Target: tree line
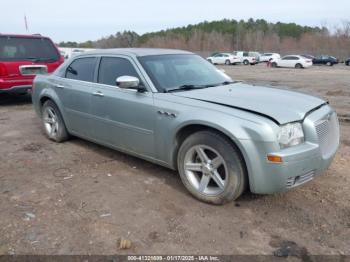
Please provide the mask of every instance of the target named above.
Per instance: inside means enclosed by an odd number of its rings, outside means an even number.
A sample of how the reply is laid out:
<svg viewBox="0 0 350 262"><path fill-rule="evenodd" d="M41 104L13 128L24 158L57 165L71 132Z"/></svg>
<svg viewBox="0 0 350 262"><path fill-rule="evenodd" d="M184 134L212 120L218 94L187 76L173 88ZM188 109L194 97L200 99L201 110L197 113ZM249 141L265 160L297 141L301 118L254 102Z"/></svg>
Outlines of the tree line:
<svg viewBox="0 0 350 262"><path fill-rule="evenodd" d="M270 23L263 19L250 19L246 21L242 20L238 21L234 20L224 19L224 20L209 22L206 21L198 24L164 30L140 35L132 31L117 32L116 34L105 37L95 41L88 41L80 43L74 42L61 42L58 46L65 47L96 48L144 47L171 48L185 49L196 52L220 52L238 50L269 52L278 52L284 54L293 53L324 54L328 54L343 58L350 56L350 21L345 21L337 28L330 29L325 26L319 27L302 26L294 23Z"/></svg>

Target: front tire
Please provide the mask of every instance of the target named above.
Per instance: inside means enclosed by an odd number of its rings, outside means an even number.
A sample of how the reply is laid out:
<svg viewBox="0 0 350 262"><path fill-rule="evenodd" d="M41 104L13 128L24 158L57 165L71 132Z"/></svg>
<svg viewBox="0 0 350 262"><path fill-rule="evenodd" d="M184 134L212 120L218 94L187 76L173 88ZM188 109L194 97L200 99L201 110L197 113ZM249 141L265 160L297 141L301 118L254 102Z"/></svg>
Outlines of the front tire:
<svg viewBox="0 0 350 262"><path fill-rule="evenodd" d="M276 67L278 66L276 62L274 62L270 65L274 68L278 68Z"/></svg>
<svg viewBox="0 0 350 262"><path fill-rule="evenodd" d="M326 65L328 66L332 66L334 65L330 62L327 62Z"/></svg>
<svg viewBox="0 0 350 262"><path fill-rule="evenodd" d="M57 106L53 101L49 100L48 100L43 104L42 109L42 121L43 129L45 134L49 139L59 143L60 142L66 141L69 137L68 133L61 114Z"/></svg>
<svg viewBox="0 0 350 262"><path fill-rule="evenodd" d="M211 131L200 131L189 136L182 144L179 150L178 157L178 168L182 182L192 195L204 202L220 205L238 198L244 191L246 187L247 179L244 162L237 147L232 144L228 139L218 133Z"/></svg>

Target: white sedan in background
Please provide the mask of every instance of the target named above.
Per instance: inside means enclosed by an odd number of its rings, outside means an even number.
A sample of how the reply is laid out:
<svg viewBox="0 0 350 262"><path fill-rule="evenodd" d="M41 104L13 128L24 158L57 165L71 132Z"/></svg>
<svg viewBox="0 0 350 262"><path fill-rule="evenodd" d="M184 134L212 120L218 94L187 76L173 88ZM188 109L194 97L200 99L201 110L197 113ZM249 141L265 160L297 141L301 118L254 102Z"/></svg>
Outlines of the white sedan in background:
<svg viewBox="0 0 350 262"><path fill-rule="evenodd" d="M218 53L209 57L207 57L207 59L210 63L215 64L224 64L229 65L234 64L241 63L241 59L239 57L232 55L234 54L228 53Z"/></svg>
<svg viewBox="0 0 350 262"><path fill-rule="evenodd" d="M278 59L273 59L272 62L272 67L279 67L298 68L307 68L312 66L313 64L311 59L306 58L302 56L296 55L288 55Z"/></svg>

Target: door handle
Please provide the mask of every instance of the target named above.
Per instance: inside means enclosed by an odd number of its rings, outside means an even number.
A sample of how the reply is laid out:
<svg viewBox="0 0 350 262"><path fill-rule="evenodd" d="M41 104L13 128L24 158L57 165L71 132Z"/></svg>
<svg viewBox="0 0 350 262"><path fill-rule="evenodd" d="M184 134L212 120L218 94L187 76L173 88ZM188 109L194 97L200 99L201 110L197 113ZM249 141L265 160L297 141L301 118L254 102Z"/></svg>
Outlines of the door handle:
<svg viewBox="0 0 350 262"><path fill-rule="evenodd" d="M102 97L104 97L104 94L101 92L99 91L95 91L97 92L92 93L92 95Z"/></svg>
<svg viewBox="0 0 350 262"><path fill-rule="evenodd" d="M54 84L54 87L62 89L64 88L64 86L60 84Z"/></svg>

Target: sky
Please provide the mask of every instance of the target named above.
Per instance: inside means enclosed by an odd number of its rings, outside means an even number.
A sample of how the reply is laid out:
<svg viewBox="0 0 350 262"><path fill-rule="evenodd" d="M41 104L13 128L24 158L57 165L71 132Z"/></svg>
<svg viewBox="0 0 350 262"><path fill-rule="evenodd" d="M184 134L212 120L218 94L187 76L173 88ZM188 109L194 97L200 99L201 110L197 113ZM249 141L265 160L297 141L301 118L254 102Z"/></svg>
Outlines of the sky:
<svg viewBox="0 0 350 262"><path fill-rule="evenodd" d="M259 19L263 18L270 22L293 22L304 25L317 26L327 25L332 26L339 24L345 20L349 20L350 0L223 0L117 0L99 0L95 1L81 0L0 0L0 33L40 33L40 34L51 37L55 42L66 41L77 41L96 40L104 36L114 34L119 31L131 30L140 34L180 26L206 21L220 20L225 18L238 20L242 19L246 20L250 18ZM26 15L29 31L26 32L24 17Z"/></svg>

